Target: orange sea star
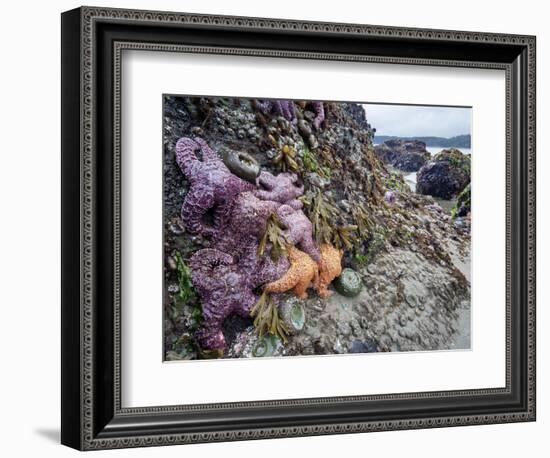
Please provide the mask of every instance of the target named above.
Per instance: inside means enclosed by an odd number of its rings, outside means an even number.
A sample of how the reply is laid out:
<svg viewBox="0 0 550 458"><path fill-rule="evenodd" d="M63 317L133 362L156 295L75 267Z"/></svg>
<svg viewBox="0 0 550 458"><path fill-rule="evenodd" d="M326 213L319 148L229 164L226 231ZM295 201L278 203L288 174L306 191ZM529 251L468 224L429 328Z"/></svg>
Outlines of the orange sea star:
<svg viewBox="0 0 550 458"><path fill-rule="evenodd" d="M322 244L320 250L321 256L321 260L319 264L319 272L318 279L315 283L315 288L321 298L325 298L331 295L333 293L326 288L333 280L342 273L341 261L343 254L343 250L339 250L330 244Z"/></svg>
<svg viewBox="0 0 550 458"><path fill-rule="evenodd" d="M312 281L316 282L318 273L318 265L309 255L299 250L293 246L289 246L287 250L288 258L290 262L290 267L284 276L277 280L267 284L264 290L269 293L282 293L292 289L295 295L302 300L308 298L307 290Z"/></svg>

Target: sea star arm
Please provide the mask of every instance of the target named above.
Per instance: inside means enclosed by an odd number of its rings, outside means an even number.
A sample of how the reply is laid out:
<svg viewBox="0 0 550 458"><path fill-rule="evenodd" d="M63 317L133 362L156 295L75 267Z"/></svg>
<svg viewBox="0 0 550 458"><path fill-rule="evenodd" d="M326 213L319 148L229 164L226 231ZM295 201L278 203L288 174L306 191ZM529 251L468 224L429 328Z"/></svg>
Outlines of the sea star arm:
<svg viewBox="0 0 550 458"><path fill-rule="evenodd" d="M294 199L287 202L286 201L286 205L288 205L294 209L296 210L300 210L303 208L303 204L300 200L296 199Z"/></svg>
<svg viewBox="0 0 550 458"><path fill-rule="evenodd" d="M186 137L182 137L177 141L175 154L177 163L181 170L188 179L192 180L194 173L194 169L199 161L195 153L200 147L200 145L190 138Z"/></svg>
<svg viewBox="0 0 550 458"><path fill-rule="evenodd" d="M214 194L209 188L205 187L203 188L195 189L191 188L185 198L181 211L181 218L184 225L190 233L201 234L199 233L207 234L212 233L213 229L208 227L203 224L202 219L204 215L214 204Z"/></svg>
<svg viewBox="0 0 550 458"><path fill-rule="evenodd" d="M289 113L289 119L293 125L297 124L296 109L293 101L289 101L288 109Z"/></svg>
<svg viewBox="0 0 550 458"><path fill-rule="evenodd" d="M295 265L291 265L290 267L283 277L279 279L269 283L265 287L265 291L269 293L282 293L287 291L293 288L297 283L299 279L299 269Z"/></svg>
<svg viewBox="0 0 550 458"><path fill-rule="evenodd" d="M314 126L318 129L319 129L321 124L324 120L325 119L325 115L324 106L322 102L313 102L313 106L316 116L313 122Z"/></svg>
<svg viewBox="0 0 550 458"><path fill-rule="evenodd" d="M214 152L209 146L205 140L197 136L194 140L200 147L203 157L203 162L206 162L220 165L220 168L223 164L223 162L217 153Z"/></svg>
<svg viewBox="0 0 550 458"><path fill-rule="evenodd" d="M270 114L268 113L272 110L273 104L271 101L267 100L262 100L258 99L257 98L256 103L261 112L265 115Z"/></svg>

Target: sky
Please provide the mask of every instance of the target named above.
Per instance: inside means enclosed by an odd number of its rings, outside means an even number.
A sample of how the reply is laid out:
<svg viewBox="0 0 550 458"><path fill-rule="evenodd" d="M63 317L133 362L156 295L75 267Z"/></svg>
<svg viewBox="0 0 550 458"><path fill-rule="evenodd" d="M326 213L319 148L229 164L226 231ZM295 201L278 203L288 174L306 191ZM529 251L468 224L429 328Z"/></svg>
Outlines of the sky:
<svg viewBox="0 0 550 458"><path fill-rule="evenodd" d="M395 105L363 104L368 122L376 129L376 135L384 135L405 137L418 136L428 136L449 137L471 133L471 108L430 106Z"/></svg>

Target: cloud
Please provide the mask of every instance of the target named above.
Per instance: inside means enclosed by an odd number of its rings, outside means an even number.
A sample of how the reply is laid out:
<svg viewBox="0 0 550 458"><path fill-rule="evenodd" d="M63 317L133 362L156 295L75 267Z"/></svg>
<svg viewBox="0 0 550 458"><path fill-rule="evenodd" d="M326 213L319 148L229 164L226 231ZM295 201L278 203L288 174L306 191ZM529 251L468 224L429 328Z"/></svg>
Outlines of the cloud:
<svg viewBox="0 0 550 458"><path fill-rule="evenodd" d="M471 108L401 105L363 104L366 113L367 121L377 130L376 135L387 135L407 137L414 136L431 136L450 137L458 135L471 133Z"/></svg>

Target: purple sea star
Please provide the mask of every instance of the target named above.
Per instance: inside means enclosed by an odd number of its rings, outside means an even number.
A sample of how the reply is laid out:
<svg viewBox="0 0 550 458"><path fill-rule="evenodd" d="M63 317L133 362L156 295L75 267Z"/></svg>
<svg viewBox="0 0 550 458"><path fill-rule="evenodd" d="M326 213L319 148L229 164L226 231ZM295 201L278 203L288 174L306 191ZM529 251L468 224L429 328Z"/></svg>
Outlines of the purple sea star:
<svg viewBox="0 0 550 458"><path fill-rule="evenodd" d="M297 120L294 102L290 100L273 100L269 99L267 100L257 100L257 104L262 112L267 115L273 113L282 116L293 124L296 124Z"/></svg>
<svg viewBox="0 0 550 458"><path fill-rule="evenodd" d="M296 198L304 194L304 187L297 175L292 173L281 173L275 176L266 171L262 171L258 179L258 184L264 189L259 189L253 192L255 196L263 200L275 201L280 203L289 205L295 209L301 209L303 204Z"/></svg>
<svg viewBox="0 0 550 458"><path fill-rule="evenodd" d="M318 129L319 129L321 124L325 119L325 115L324 106L322 102L312 102L313 109L315 113L316 117L313 121L314 126Z"/></svg>
<svg viewBox="0 0 550 458"><path fill-rule="evenodd" d="M207 235L212 235L223 226L229 217L234 200L241 192L254 189L253 185L233 175L225 165L222 160L208 145L203 139L199 138L192 139L184 137L179 139L176 145L176 160L181 170L190 182L190 188L185 198L181 212L182 221L189 232ZM214 226L208 226L203 221L203 217L211 208L214 212ZM198 150L202 153L202 161L197 156Z"/></svg>
<svg viewBox="0 0 550 458"><path fill-rule="evenodd" d="M396 198L396 193L393 191L386 191L384 195L384 198L385 202L392 204L395 202Z"/></svg>
<svg viewBox="0 0 550 458"><path fill-rule="evenodd" d="M262 284L275 280L283 275L290 266L286 258L281 258L275 263L269 256L258 258L254 249L237 264L232 256L219 250L206 248L199 250L191 257L189 264L192 270L192 279L194 287L201 298L203 321L201 328L196 335L201 347L209 350L225 348L225 338L222 331L223 321L231 314L235 313L246 318L259 298L253 290Z"/></svg>
<svg viewBox="0 0 550 458"><path fill-rule="evenodd" d="M267 218L280 207L280 203L268 200L262 200L257 197L251 192L243 192L238 196L233 205L231 215L224 228L216 238L215 243L216 248L224 252L231 253L237 257L249 250L258 240L265 231Z"/></svg>
<svg viewBox="0 0 550 458"><path fill-rule="evenodd" d="M290 243L296 246L302 251L308 254L312 259L318 263L320 262L320 252L312 238L312 224L302 210L297 210L288 205L282 205L277 210L277 215L287 228L286 233L288 239Z"/></svg>
<svg viewBox="0 0 550 458"><path fill-rule="evenodd" d="M198 251L188 260L192 271L192 279L194 287L201 298L203 319L203 323L197 335L198 341L202 348L209 349L223 349L225 345L225 340L222 330L223 321L230 313L236 313L242 316L247 316L250 309L255 303L257 299L251 289L243 287L247 282L246 274L239 272L236 264L231 256L218 250L212 249L203 249Z"/></svg>

